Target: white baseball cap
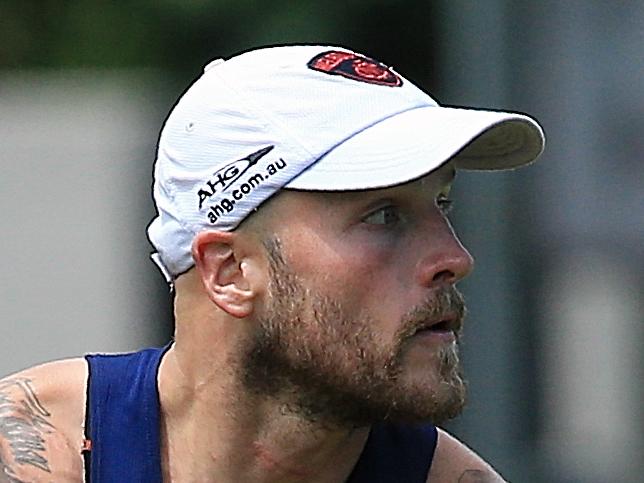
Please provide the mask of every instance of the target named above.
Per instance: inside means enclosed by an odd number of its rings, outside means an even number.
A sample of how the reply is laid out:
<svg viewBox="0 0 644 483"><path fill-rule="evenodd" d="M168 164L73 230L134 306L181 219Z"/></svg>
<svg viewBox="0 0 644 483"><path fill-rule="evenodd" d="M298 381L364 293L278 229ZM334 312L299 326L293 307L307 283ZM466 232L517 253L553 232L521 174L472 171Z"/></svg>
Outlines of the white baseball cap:
<svg viewBox="0 0 644 483"><path fill-rule="evenodd" d="M544 149L543 131L535 120L523 114L439 106L432 98L392 69L370 58L341 47L298 45L265 48L247 52L227 60L219 59L207 65L202 76L183 94L169 115L161 132L154 172L153 194L158 213L148 228L148 236L157 253L151 255L169 282L193 266L191 246L195 234L208 229L232 231L264 201L283 188L320 191L361 190L387 187L411 181L435 170L451 159L459 169L492 170L514 168L534 161Z"/></svg>

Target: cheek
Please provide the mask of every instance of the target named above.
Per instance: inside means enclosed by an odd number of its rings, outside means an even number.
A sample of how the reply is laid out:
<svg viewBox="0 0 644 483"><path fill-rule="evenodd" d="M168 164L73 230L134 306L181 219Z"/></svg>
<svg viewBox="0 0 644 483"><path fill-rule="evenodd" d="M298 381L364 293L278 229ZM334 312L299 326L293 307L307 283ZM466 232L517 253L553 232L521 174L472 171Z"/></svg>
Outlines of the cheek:
<svg viewBox="0 0 644 483"><path fill-rule="evenodd" d="M297 258L298 272L312 281L318 286L325 287L331 291L354 294L356 296L364 292L372 292L376 290L389 290L386 286L395 282L400 283L400 277L396 272L397 261L393 255L394 250L386 244L370 242L366 243L343 243L331 245L321 240L309 246L301 245Z"/></svg>
<svg viewBox="0 0 644 483"><path fill-rule="evenodd" d="M385 335L396 330L402 315L419 302L419 296L414 290L414 272L413 247L409 245L408 240L396 234L384 235L380 233L360 232L330 240L319 235L325 231L301 227L288 233L288 240L284 240L286 262L301 279L303 284L319 294L328 296L340 302L350 317L357 317L364 311L380 326L377 330Z"/></svg>
<svg viewBox="0 0 644 483"><path fill-rule="evenodd" d="M370 291L383 291L382 296L387 293L394 294L400 291L408 292L414 279L413 269L414 265L411 259L411 248L404 239L393 237L371 237L367 236L359 243L350 244L349 247L359 247L354 249L348 248L343 254L342 258L350 272L349 277L354 280L356 284Z"/></svg>
<svg viewBox="0 0 644 483"><path fill-rule="evenodd" d="M407 262L390 243L376 243L372 241L359 244L360 249L351 249L355 245L336 247L332 250L319 249L317 254L312 256L317 260L307 267L313 275L312 287L318 287L320 291L340 302L350 317L359 317L361 313L369 316L373 323L379 325L374 332L386 342L398 328L402 316L418 302L412 289L413 277L413 267L406 267Z"/></svg>

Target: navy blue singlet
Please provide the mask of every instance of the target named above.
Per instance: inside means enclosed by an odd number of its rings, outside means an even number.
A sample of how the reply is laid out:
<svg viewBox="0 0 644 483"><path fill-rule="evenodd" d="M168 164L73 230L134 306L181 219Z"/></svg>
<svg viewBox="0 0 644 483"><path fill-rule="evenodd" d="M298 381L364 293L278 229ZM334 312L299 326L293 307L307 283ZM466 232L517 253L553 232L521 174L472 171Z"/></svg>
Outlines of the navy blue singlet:
<svg viewBox="0 0 644 483"><path fill-rule="evenodd" d="M160 454L159 405L157 378L159 363L166 349L155 349L126 354L98 355L86 355L89 366L89 377L87 393L86 436L91 442L90 450L85 453L86 483L162 483ZM433 456L437 438L436 428L430 425L409 427L382 424L373 426L362 453L347 482L352 483L425 483Z"/></svg>

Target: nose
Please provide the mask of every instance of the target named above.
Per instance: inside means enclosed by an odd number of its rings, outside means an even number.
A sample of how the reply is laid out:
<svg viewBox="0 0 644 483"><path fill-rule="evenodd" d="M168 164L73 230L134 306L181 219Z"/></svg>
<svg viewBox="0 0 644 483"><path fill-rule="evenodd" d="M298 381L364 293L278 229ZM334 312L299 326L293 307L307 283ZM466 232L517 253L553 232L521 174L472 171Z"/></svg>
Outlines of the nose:
<svg viewBox="0 0 644 483"><path fill-rule="evenodd" d="M467 276L473 270L474 260L470 254L460 241L448 222L445 220L440 228L434 225L431 236L424 236L422 242L424 247L422 256L417 265L417 277L420 284L427 287L454 284Z"/></svg>

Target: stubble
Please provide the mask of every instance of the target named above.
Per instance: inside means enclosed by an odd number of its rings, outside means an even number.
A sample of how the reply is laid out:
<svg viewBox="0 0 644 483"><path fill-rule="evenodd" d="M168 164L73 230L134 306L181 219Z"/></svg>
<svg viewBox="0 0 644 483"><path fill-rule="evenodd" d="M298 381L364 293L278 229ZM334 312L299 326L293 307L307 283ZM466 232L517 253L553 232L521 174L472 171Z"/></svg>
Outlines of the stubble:
<svg viewBox="0 0 644 483"><path fill-rule="evenodd" d="M273 240L265 245L270 259L271 276L269 304L251 345L247 348L242 366L242 377L247 390L279 401L288 412L326 426L355 428L386 421L399 422L431 422L436 424L459 415L465 403L465 384L461 374L458 353L458 343L448 344L437 349L424 376L410 379L406 373L405 358L406 346L415 332L425 321L455 314L460 322L466 313L462 297L454 287L447 287L434 293L419 306L411 308L401 320L395 336L387 347L377 341L374 319L365 313L356 319L348 316L339 301L321 293L312 293L286 265L278 240Z"/></svg>

